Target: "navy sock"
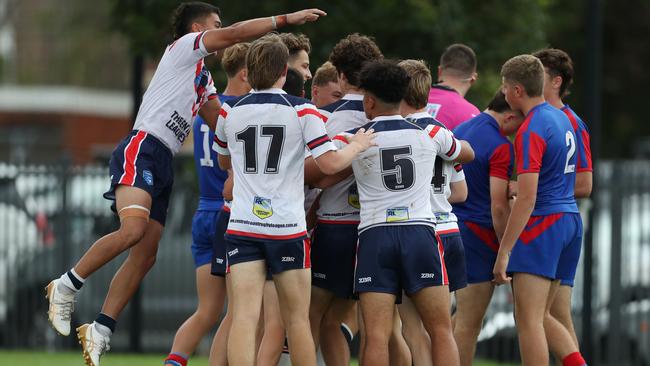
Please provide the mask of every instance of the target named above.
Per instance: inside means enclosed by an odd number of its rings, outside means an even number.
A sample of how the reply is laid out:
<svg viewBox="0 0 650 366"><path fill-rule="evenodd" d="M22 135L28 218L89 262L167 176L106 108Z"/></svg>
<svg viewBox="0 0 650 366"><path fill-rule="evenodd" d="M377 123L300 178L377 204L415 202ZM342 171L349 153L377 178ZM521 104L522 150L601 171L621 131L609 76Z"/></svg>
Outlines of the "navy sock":
<svg viewBox="0 0 650 366"><path fill-rule="evenodd" d="M99 313L98 317L96 318L95 322L104 326L108 328L113 332L115 331L116 324L116 320L103 313Z"/></svg>
<svg viewBox="0 0 650 366"><path fill-rule="evenodd" d="M83 286L83 282L82 281L78 279L76 275L72 273L71 269L70 271L67 272L67 275L70 280L76 289L79 290Z"/></svg>

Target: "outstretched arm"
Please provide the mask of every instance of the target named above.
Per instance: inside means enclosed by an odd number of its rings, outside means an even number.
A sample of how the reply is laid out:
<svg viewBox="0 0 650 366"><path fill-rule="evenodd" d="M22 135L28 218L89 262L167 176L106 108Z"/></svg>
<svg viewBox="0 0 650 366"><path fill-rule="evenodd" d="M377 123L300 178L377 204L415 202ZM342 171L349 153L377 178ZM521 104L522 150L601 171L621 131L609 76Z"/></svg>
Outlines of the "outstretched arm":
<svg viewBox="0 0 650 366"><path fill-rule="evenodd" d="M327 15L323 10L315 9L308 9L288 14L269 17L252 19L236 23L228 27L207 31L203 37L203 43L206 49L209 53L213 53L219 50L224 49L237 43L253 39L286 25L300 25L309 22L316 21L319 17Z"/></svg>

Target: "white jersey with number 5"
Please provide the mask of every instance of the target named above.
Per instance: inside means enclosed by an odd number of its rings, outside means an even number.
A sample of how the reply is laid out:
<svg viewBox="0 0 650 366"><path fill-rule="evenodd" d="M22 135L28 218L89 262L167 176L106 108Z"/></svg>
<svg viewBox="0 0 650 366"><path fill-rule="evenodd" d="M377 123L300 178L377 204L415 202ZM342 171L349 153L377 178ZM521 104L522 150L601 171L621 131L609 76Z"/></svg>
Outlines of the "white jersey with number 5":
<svg viewBox="0 0 650 366"><path fill-rule="evenodd" d="M335 148L326 132L322 117L314 105L306 99L290 96L280 89L268 89L253 92L247 95L224 103L217 124L214 147L220 155L230 155L234 177L233 200L227 234L255 240L289 240L306 238L304 203L304 164L305 146L315 158Z"/></svg>
<svg viewBox="0 0 650 366"><path fill-rule="evenodd" d="M204 33L190 33L183 36L167 47L160 61L152 79L145 93L134 124L134 129L145 131L153 135L163 142L175 155L178 151L190 132L194 118L203 104L208 100L216 99L217 95L210 72L205 66L203 59L209 54L205 48L202 37Z"/></svg>
<svg viewBox="0 0 650 366"><path fill-rule="evenodd" d="M381 225L404 225L421 224L434 226L436 221L431 208L430 188L435 160L440 156L446 160L455 160L460 152L460 145L451 132L438 126L433 125L423 128L404 119L398 115L377 117L363 128L375 130L377 146L367 150L356 158L352 165L358 187L361 209L361 222L359 226L360 232L371 227Z"/></svg>

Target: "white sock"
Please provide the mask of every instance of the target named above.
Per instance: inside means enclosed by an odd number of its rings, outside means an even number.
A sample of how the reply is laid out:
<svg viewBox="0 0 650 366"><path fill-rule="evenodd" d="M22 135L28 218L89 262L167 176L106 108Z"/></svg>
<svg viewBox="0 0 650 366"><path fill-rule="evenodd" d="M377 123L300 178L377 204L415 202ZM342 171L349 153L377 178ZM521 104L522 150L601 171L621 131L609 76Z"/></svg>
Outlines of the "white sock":
<svg viewBox="0 0 650 366"><path fill-rule="evenodd" d="M67 273L67 272L60 277L60 281L57 287L57 290L61 292L62 294L67 295L73 295L77 293L78 291L70 279Z"/></svg>
<svg viewBox="0 0 650 366"><path fill-rule="evenodd" d="M93 322L93 325L96 331L102 335L106 337L110 337L112 335L112 331L107 327L103 325L96 322Z"/></svg>

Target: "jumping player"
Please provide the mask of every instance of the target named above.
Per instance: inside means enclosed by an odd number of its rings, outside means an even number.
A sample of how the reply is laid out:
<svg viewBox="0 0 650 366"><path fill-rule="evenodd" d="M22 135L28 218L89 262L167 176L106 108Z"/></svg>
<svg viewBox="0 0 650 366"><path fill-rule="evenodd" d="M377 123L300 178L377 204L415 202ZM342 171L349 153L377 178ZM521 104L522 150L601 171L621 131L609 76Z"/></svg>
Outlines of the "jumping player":
<svg viewBox="0 0 650 366"><path fill-rule="evenodd" d="M476 55L471 48L463 44L452 44L442 53L438 69L438 82L431 87L426 111L451 130L463 122L477 115L480 111L464 98L467 92L476 81L478 76L476 70L477 64Z"/></svg>
<svg viewBox="0 0 650 366"><path fill-rule="evenodd" d="M167 47L144 97L135 122L134 130L121 142L113 153L110 164L111 188L104 196L115 201L113 207L120 217L120 229L96 241L72 269L50 283L46 288L49 301L48 317L54 328L63 335L70 334L70 320L76 293L90 275L124 251L130 249L129 256L114 277L101 312L94 323L81 325L77 331L87 365L98 366L101 355L109 348L109 339L115 328L117 318L155 261L158 243L164 226L173 179L172 159L190 132L192 119L200 112L209 126L214 126L219 108L216 92L203 59L210 54L244 40L254 38L287 24L299 24L315 20L326 14L318 9L305 10L290 14L244 21L222 29L219 9L204 2L182 3L176 10L174 24L175 41Z"/></svg>
<svg viewBox="0 0 650 366"><path fill-rule="evenodd" d="M277 288L282 318L287 329L292 365L315 365L316 360L313 340L310 336L308 311L310 278L309 241L306 234L303 190L304 149L306 145L319 167L326 173L334 174L349 166L353 158L371 145L372 133L361 131L351 138L347 148L336 151L327 134L319 112L309 101L285 94L280 88L285 82L289 52L278 36L271 33L252 43L247 57L248 79L254 90L251 94L225 103L221 111L217 126L215 145L219 153L219 163L222 168L232 168L235 182L231 216L226 235L232 288L233 324L228 341L228 362L234 365L253 365L255 361L255 333L259 319L267 265Z"/></svg>
<svg viewBox="0 0 650 366"><path fill-rule="evenodd" d="M514 159L514 153L512 144L507 136L514 134L524 120L520 112L512 110L506 101L503 93L499 90L482 113L457 127L454 131L455 137L468 141L474 148L476 157L472 162L462 165L468 187L468 198L464 203L454 203L453 209L457 217L464 247L469 285L456 292L456 312L454 316L454 336L459 347L461 366L471 366L484 316L493 294L494 289L492 270L510 211L508 196L508 183L512 174Z"/></svg>
<svg viewBox="0 0 650 366"><path fill-rule="evenodd" d="M540 60L531 55L520 55L510 59L502 66L503 92L509 105L527 117L516 135L515 144L518 180L518 194L511 211L493 269L495 280L498 284L513 283L515 311L522 360L525 365L549 365L548 346L544 332L556 340L551 351L559 356L565 366L580 366L586 364L567 329L548 312L562 280L570 280L574 277L580 252L582 233L582 223L574 196L576 159L576 136L570 121L564 113L545 102L543 95L544 68Z"/></svg>
<svg viewBox="0 0 650 366"><path fill-rule="evenodd" d="M434 231L435 221L430 202L430 188L436 156L440 153L447 160L455 160L463 153L472 156L471 149L462 152L461 145L447 129L431 125L425 129L402 118L399 113L399 107L409 83L409 77L404 70L391 61L374 61L364 67L360 76L360 86L365 92L363 101L365 114L372 121L365 126L375 130L377 147L359 155L352 165L358 187L361 212L355 279L355 291L359 293L361 309L366 333L366 344L362 351L364 364L389 365L388 347L396 301L404 290L414 303L431 338L434 364L458 365L458 352L453 338L449 308L450 300L447 276L443 258L444 250Z"/></svg>
<svg viewBox="0 0 650 366"><path fill-rule="evenodd" d="M544 97L549 104L563 111L571 121L576 137L576 175L575 198L586 198L590 196L592 187L592 174L593 170L591 156L589 132L585 124L568 105L563 103L563 98L569 94L569 88L573 81L573 62L567 53L558 49L544 49L533 53L535 57L539 58L544 66L545 70ZM571 305L572 291L574 279L563 280L550 310L552 316L565 326L569 331L576 345L579 346L571 315Z"/></svg>

